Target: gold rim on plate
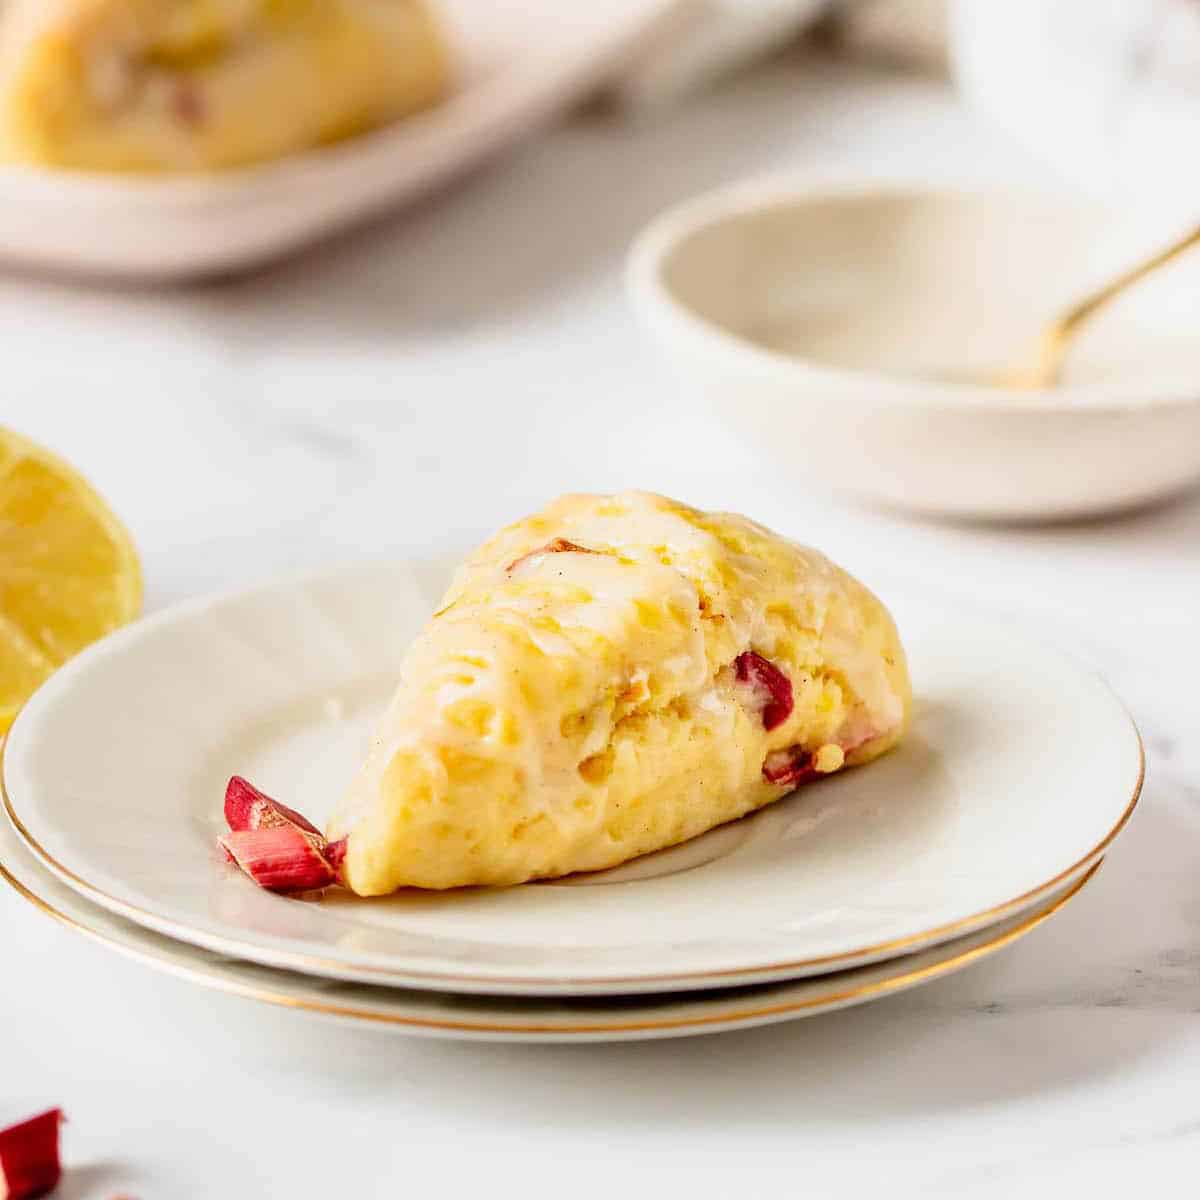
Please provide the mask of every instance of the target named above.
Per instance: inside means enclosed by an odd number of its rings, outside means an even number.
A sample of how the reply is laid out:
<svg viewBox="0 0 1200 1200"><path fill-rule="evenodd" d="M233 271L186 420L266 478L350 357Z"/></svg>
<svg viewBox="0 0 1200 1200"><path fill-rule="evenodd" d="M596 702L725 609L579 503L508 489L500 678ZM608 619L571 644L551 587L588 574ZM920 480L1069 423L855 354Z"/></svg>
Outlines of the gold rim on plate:
<svg viewBox="0 0 1200 1200"><path fill-rule="evenodd" d="M624 977L574 976L554 982L591 990L605 988L616 994L624 987L644 988L646 984L702 988L712 980L727 980L750 976L785 978L820 972L811 970L854 960L878 961L921 946L932 946L979 929L1021 911L1095 865L1127 823L1139 801L1145 777L1145 750L1141 735L1131 715L1123 707L1138 747L1139 767L1133 793L1125 809L1105 836L1076 862L1043 883L989 909L920 932L849 951L747 967ZM0 746L0 799L17 834L38 859L69 886L109 911L162 934L225 955L326 978L345 979L346 963L296 951L270 949L270 962L264 962L262 946L253 941L204 932L198 937L188 924L163 917L107 893L57 861L28 830L15 811L4 779L4 748L27 709L28 703L21 709ZM467 976L423 970L355 964L349 967L356 976L373 975L390 977L394 986L458 987L484 995L488 986L536 988L537 980L501 975Z"/></svg>
<svg viewBox="0 0 1200 1200"><path fill-rule="evenodd" d="M711 1028L771 1017L781 1017L810 1010L840 1007L881 997L956 971L1015 942L1060 911L1096 876L1104 862L1102 858L1055 901L997 937L940 961L880 980L795 1001L778 1003L716 1015L625 1022L605 1021L566 1025L537 1022L439 1020L391 1014L347 1004L304 999L282 991L221 977L203 968L170 961L93 928L56 907L19 880L0 861L0 877L29 903L69 928L125 956L173 976L215 990L272 1005L338 1018L392 1026L447 1032L543 1035L615 1034Z"/></svg>

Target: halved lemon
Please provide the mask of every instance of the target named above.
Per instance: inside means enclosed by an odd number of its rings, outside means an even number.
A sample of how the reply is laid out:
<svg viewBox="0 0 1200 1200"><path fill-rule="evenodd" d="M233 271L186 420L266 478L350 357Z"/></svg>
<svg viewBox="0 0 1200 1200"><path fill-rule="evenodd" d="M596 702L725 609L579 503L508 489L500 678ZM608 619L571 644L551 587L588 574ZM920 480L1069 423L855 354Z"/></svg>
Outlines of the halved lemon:
<svg viewBox="0 0 1200 1200"><path fill-rule="evenodd" d="M0 737L8 727L20 706L56 668L86 646L132 619L140 611L142 594L141 569L129 533L89 484L59 457L0 426Z"/></svg>

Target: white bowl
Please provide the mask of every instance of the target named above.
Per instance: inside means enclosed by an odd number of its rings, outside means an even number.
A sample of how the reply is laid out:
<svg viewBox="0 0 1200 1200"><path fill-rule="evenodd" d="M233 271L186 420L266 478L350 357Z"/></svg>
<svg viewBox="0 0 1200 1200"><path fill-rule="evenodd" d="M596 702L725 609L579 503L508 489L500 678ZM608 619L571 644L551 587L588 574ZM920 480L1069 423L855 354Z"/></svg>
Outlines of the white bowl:
<svg viewBox="0 0 1200 1200"><path fill-rule="evenodd" d="M1026 362L1041 324L1072 299L1173 232L1156 229L1155 236L1083 200L1060 195L953 191L920 185L824 183L744 185L693 201L659 218L635 243L629 269L630 294L649 327L741 435L795 467L797 478L878 503L957 517L1043 519L1075 517L1133 507L1175 492L1200 479L1200 340L1195 337L1195 297L1200 287L1200 252L1143 284L1081 336L1062 388L1025 392L965 382L977 373Z"/></svg>

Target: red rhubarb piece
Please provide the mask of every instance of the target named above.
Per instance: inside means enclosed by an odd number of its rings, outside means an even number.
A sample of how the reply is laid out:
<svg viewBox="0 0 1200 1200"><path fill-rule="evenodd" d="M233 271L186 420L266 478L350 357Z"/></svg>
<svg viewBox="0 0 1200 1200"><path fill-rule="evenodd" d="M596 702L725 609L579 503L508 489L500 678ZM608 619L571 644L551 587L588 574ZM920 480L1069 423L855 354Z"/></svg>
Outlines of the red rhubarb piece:
<svg viewBox="0 0 1200 1200"><path fill-rule="evenodd" d="M749 699L749 706L759 712L764 728L769 731L781 724L791 715L794 705L792 684L787 676L772 663L754 651L747 651L738 656L734 663L736 682L746 689Z"/></svg>
<svg viewBox="0 0 1200 1200"><path fill-rule="evenodd" d="M579 545L564 538L558 537L538 548L514 560L506 569L506 573L510 575L523 564L535 558L551 553L574 552L595 554L600 552Z"/></svg>
<svg viewBox="0 0 1200 1200"><path fill-rule="evenodd" d="M224 814L230 829L236 832L249 831L290 825L310 834L321 836L321 831L302 815L270 797L239 776L233 776L228 783L225 797Z"/></svg>
<svg viewBox="0 0 1200 1200"><path fill-rule="evenodd" d="M774 751L767 755L761 771L765 779L772 784L793 786L806 780L816 777L818 773L813 764L813 755L801 746L794 746L786 749Z"/></svg>
<svg viewBox="0 0 1200 1200"><path fill-rule="evenodd" d="M56 1187L62 1175L59 1151L59 1130L63 1117L62 1111L56 1108L0 1131L0 1200L24 1200L45 1195Z"/></svg>
<svg viewBox="0 0 1200 1200"><path fill-rule="evenodd" d="M266 828L232 832L219 839L219 844L245 873L267 891L290 893L321 889L337 881L335 871L323 854L324 840L318 835L309 835L289 823Z"/></svg>
<svg viewBox="0 0 1200 1200"><path fill-rule="evenodd" d="M345 859L348 847L348 837L343 837L336 841L328 843L324 852L324 857L333 869L340 875L342 865Z"/></svg>

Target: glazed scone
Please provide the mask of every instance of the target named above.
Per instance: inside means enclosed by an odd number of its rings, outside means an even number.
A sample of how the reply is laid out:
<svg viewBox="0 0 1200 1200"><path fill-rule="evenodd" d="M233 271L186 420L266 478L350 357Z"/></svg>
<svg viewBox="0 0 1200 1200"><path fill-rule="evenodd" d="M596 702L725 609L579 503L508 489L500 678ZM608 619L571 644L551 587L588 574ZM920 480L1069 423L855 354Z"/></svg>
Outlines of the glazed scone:
<svg viewBox="0 0 1200 1200"><path fill-rule="evenodd" d="M448 72L440 34L423 0L8 0L0 6L0 157L9 160L102 171L196 171L228 167L274 158L340 139L429 106L443 95Z"/></svg>
<svg viewBox="0 0 1200 1200"><path fill-rule="evenodd" d="M604 868L687 839L778 799L805 780L872 759L897 744L907 725L911 696L905 656L890 614L868 590L824 557L737 515L705 513L650 493L632 492L615 496L569 495L497 534L460 568L442 606L406 653L399 686L362 767L330 824L331 841L348 835L342 878L359 895L380 895L400 887L445 888L475 884L506 884Z"/></svg>

